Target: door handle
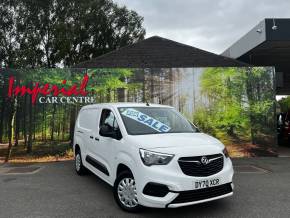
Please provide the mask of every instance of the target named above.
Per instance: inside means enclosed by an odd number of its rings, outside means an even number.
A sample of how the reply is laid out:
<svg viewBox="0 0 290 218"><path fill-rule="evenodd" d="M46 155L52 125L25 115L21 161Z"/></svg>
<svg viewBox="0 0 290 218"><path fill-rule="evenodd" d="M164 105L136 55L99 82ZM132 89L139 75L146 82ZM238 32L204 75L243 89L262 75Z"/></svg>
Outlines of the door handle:
<svg viewBox="0 0 290 218"><path fill-rule="evenodd" d="M90 136L90 139L93 139L93 136Z"/></svg>
<svg viewBox="0 0 290 218"><path fill-rule="evenodd" d="M98 141L99 141L99 138L95 137L95 140Z"/></svg>

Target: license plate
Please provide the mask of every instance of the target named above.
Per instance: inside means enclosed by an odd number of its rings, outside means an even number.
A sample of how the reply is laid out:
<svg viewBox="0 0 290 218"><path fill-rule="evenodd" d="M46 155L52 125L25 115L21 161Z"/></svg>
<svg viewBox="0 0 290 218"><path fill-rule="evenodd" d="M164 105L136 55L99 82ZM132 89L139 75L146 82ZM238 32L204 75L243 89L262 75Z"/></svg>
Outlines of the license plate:
<svg viewBox="0 0 290 218"><path fill-rule="evenodd" d="M194 184L194 188L197 189L207 188L220 185L220 180L219 178L216 178L212 179L205 180L195 181Z"/></svg>

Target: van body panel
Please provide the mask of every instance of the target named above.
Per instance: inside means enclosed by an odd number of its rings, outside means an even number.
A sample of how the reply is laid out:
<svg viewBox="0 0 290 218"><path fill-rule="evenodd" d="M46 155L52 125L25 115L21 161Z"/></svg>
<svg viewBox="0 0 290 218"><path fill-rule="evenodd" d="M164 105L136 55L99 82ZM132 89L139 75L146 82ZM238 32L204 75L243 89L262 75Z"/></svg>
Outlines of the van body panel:
<svg viewBox="0 0 290 218"><path fill-rule="evenodd" d="M233 192L218 196L210 197L206 199L180 203L173 201L178 197L180 192L195 190L194 184L204 180L213 180L218 179L221 185L230 184L233 189L232 181L234 173L231 160L225 152L225 147L220 141L213 137L200 132L188 133L176 133L140 134L136 135L128 134L126 127L119 110L121 107L125 108L130 107L134 108L143 107L154 108L173 109L172 107L163 105L153 104L148 105L143 103L107 103L84 106L79 112L75 127L74 138L74 146L79 145L81 150L83 165L107 183L113 186L118 177L117 173L118 167L121 164L129 168L135 180L138 202L141 205L160 208L169 207L178 207L218 199L232 195ZM222 163L222 169L214 174L200 177L187 175L181 167L179 160L183 158L210 157L216 154ZM103 110L110 110L114 116L114 122L116 122L122 137L118 139L111 137L100 135L100 125L102 121L102 114ZM141 150L163 155L171 155L171 160L166 164L162 165L146 165L141 157ZM145 187L148 183L161 184L169 188L169 193L163 197L150 196L143 193Z"/></svg>

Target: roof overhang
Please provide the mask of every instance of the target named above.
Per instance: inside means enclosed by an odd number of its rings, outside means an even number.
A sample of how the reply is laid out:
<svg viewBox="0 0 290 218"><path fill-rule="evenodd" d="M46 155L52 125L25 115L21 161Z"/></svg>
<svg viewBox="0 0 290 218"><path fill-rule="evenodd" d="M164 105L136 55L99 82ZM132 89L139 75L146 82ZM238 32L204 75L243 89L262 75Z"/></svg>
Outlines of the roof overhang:
<svg viewBox="0 0 290 218"><path fill-rule="evenodd" d="M278 72L283 72L283 80L284 86L276 89L278 94L290 94L290 26L290 19L272 19L269 18L262 21L252 29L245 35L226 50L221 55L232 58L256 66L274 66L277 73Z"/></svg>
<svg viewBox="0 0 290 218"><path fill-rule="evenodd" d="M275 66L276 70L281 67L290 67L290 19L265 19L257 25L245 35L230 47L221 54L253 65L268 66Z"/></svg>

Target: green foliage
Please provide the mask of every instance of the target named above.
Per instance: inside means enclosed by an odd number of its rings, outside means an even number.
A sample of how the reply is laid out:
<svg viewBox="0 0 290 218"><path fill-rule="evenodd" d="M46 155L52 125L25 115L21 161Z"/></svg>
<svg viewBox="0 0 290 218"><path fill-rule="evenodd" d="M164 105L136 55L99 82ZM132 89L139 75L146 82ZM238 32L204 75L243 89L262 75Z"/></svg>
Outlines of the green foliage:
<svg viewBox="0 0 290 218"><path fill-rule="evenodd" d="M89 86L88 87L88 91L96 93L99 97L99 100L101 103L102 99L107 99L107 101L117 101L117 98L116 93L117 93L119 89L129 89L133 87L132 84L128 84L127 82L128 78L133 76L133 69L117 68L111 68L101 69L96 68L98 69L89 69L88 68L87 73L90 78Z"/></svg>
<svg viewBox="0 0 290 218"><path fill-rule="evenodd" d="M29 67L33 68L40 67L56 67L60 65L71 66L75 64L98 56L123 46L131 44L144 38L145 32L144 28L142 27L143 19L135 12L119 6L111 0L31 0L29 1L25 0L13 1L5 0L0 2L0 66L15 68Z"/></svg>
<svg viewBox="0 0 290 218"><path fill-rule="evenodd" d="M273 112L274 100L273 84L271 74L266 68L257 68L248 69L244 68L209 68L200 76L201 84L201 94L206 97L207 103L201 105L194 113L194 121L205 131L215 136L230 137L236 139L242 138L244 139L254 137L257 131L268 131L266 127L271 122L273 122L273 116L270 114Z"/></svg>
<svg viewBox="0 0 290 218"><path fill-rule="evenodd" d="M290 108L290 97L288 96L286 97L285 97L279 100L278 103L280 107L281 112L288 112L288 111Z"/></svg>

